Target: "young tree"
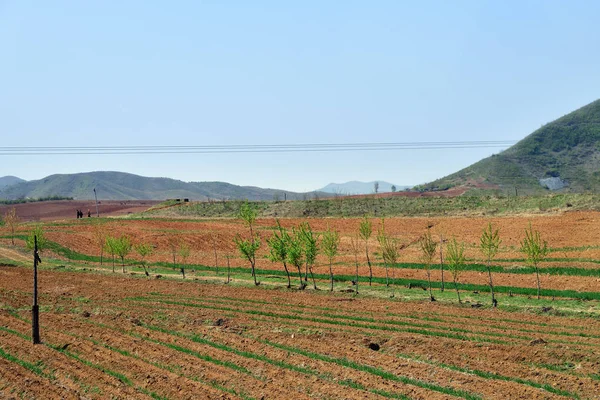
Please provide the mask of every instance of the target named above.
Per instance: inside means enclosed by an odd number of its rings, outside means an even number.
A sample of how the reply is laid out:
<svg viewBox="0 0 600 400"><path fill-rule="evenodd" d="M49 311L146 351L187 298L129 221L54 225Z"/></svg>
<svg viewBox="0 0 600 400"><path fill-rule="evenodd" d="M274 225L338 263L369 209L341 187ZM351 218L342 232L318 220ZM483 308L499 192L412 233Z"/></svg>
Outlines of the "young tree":
<svg viewBox="0 0 600 400"><path fill-rule="evenodd" d="M149 273L147 268L146 267L146 257L148 257L152 254L153 250L153 246L149 244L145 243L140 243L136 245L135 244L134 249L140 257L141 259L140 261L143 268L146 276L149 277Z"/></svg>
<svg viewBox="0 0 600 400"><path fill-rule="evenodd" d="M374 193L378 193L379 189L379 182L375 181L377 182L374 182Z"/></svg>
<svg viewBox="0 0 600 400"><path fill-rule="evenodd" d="M238 218L242 220L249 227L250 235L250 239L243 239L239 234L234 238L234 242L238 248L243 257L247 258L251 265L251 273L254 279L255 286L261 284L257 281L256 274L256 252L260 246L260 239L253 231L253 226L258 214L255 208L251 207L247 200L246 202L241 205L238 215Z"/></svg>
<svg viewBox="0 0 600 400"><path fill-rule="evenodd" d="M230 278L230 255L228 254L226 255L227 263L227 280L226 282L227 284L230 283L231 279Z"/></svg>
<svg viewBox="0 0 600 400"><path fill-rule="evenodd" d="M397 264L399 256L400 246L398 239L388 236L385 232L383 218L382 221L382 226L379 231L378 238L381 246L382 256L386 270L386 283L389 287L389 282L388 267L392 266L392 280L396 279L395 278L395 271L394 267L396 263ZM391 297L395 297L395 287L396 286L392 285L392 293Z"/></svg>
<svg viewBox="0 0 600 400"><path fill-rule="evenodd" d="M436 254L437 246L437 242L434 241L431 235L430 228L427 228L426 232L421 238L419 242L420 247L427 272L429 288L430 300L435 302L435 298L432 294L431 277L430 279L431 271L431 267L434 258Z"/></svg>
<svg viewBox="0 0 600 400"><path fill-rule="evenodd" d="M381 225L378 229L377 236L377 240L380 246L380 249L382 253L382 257L384 260L384 264L386 272L386 287L389 287L389 278L388 265L385 261L385 251L384 251L387 244L388 239L389 239L385 232L385 222L383 217L381 221Z"/></svg>
<svg viewBox="0 0 600 400"><path fill-rule="evenodd" d="M274 232L272 237L266 241L269 247L269 260L273 262L280 262L283 264L287 277L288 283L286 288L291 288L291 280L289 271L287 265L287 256L290 239L290 237L286 230L281 225L279 219L276 220L278 232Z"/></svg>
<svg viewBox="0 0 600 400"><path fill-rule="evenodd" d="M372 267L369 255L368 243L370 238L372 234L372 224L370 220L365 216L361 222L359 228L359 234L361 238L365 243L365 247L367 262L369 269L369 285L372 286Z"/></svg>
<svg viewBox="0 0 600 400"><path fill-rule="evenodd" d="M304 260L306 265L305 284L306 285L308 277L308 273L310 272L315 290L317 290L316 281L313 273L313 269L319 250L318 243L319 235L314 233L309 223L307 222L302 222L299 226L299 235L303 248Z"/></svg>
<svg viewBox="0 0 600 400"><path fill-rule="evenodd" d="M458 288L458 282L460 275L464 269L465 265L465 253L464 255L465 246L462 242L459 244L454 237L448 244L447 249L447 259L449 264L449 268L452 276L459 303L461 303L460 295Z"/></svg>
<svg viewBox="0 0 600 400"><path fill-rule="evenodd" d="M213 232L211 232L212 241L214 254L215 262L215 267L216 273L218 276L219 272L218 264L217 247L217 238L215 233Z"/></svg>
<svg viewBox="0 0 600 400"><path fill-rule="evenodd" d="M544 260L548 252L547 242L541 239L540 231L534 231L530 222L529 227L530 228L525 230L525 237L521 243L521 251L527 256L527 262L535 267L537 282L537 298L540 298L541 287L538 267L540 262Z"/></svg>
<svg viewBox="0 0 600 400"><path fill-rule="evenodd" d="M301 269L304 264L304 253L303 240L300 231L296 229L292 229L293 235L289 239L287 249L286 258L288 263L296 267L298 271L298 276L300 285L299 287L302 291L305 287L307 285L303 282ZM315 287L316 290L316 284Z"/></svg>
<svg viewBox="0 0 600 400"><path fill-rule="evenodd" d="M234 239L234 243L235 243L242 256L250 262L251 266L252 276L254 279L254 284L257 285L261 284L257 280L255 270L256 256L256 252L260 246L260 240L258 237L254 237L250 240L244 239L238 234Z"/></svg>
<svg viewBox="0 0 600 400"><path fill-rule="evenodd" d="M116 238L111 236L107 236L105 239L104 249L105 247L106 252L110 254L112 259L112 271L114 274L115 270L115 258L117 246L116 242L117 240Z"/></svg>
<svg viewBox="0 0 600 400"><path fill-rule="evenodd" d="M11 233L11 242L13 246L15 245L14 241L15 231L19 224L20 220L16 213L16 209L17 208L13 207L5 214L5 216L4 220L6 225Z"/></svg>
<svg viewBox="0 0 600 400"><path fill-rule="evenodd" d="M132 248L130 240L126 235L122 235L117 239L115 241L115 246L116 244L115 253L122 259L122 272L125 273L124 258L128 255Z"/></svg>
<svg viewBox="0 0 600 400"><path fill-rule="evenodd" d="M26 240L26 248L31 251L34 250L35 244L35 238L37 238L37 248L40 253L47 247L48 242L45 236L43 228L44 227L40 224L34 226L32 230L30 231Z"/></svg>
<svg viewBox="0 0 600 400"><path fill-rule="evenodd" d="M355 268L356 270L355 275L356 275L354 284L356 285L356 294L359 294L359 268L358 255L360 251L360 239L358 234L357 232L356 237L352 237L350 243L351 248L354 255L355 263Z"/></svg>
<svg viewBox="0 0 600 400"><path fill-rule="evenodd" d="M183 241L181 241L179 245L178 252L179 256L181 257L182 261L181 271L183 276L183 279L185 279L185 269L186 261L190 254L190 248L188 244Z"/></svg>
<svg viewBox="0 0 600 400"><path fill-rule="evenodd" d="M391 190L394 194L397 190L397 189L395 185L393 185L391 186Z"/></svg>
<svg viewBox="0 0 600 400"><path fill-rule="evenodd" d="M105 225L98 219L93 219L94 229L93 233L95 242L96 242L100 249L100 264L103 265L103 255L105 247L106 238L107 234Z"/></svg>
<svg viewBox="0 0 600 400"><path fill-rule="evenodd" d="M445 287L444 272L444 259L443 252L444 242L443 235L440 234L440 248L439 246L440 260L441 280L441 292L444 292Z"/></svg>
<svg viewBox="0 0 600 400"><path fill-rule="evenodd" d="M495 297L494 288L491 271L491 262L496 255L498 251L501 241L498 229L494 230L491 223L488 223L488 226L484 230L480 238L480 249L486 259L487 263L487 267L493 307L497 307L497 301Z"/></svg>
<svg viewBox="0 0 600 400"><path fill-rule="evenodd" d="M333 230L328 227L327 231L323 235L322 243L323 251L328 258L329 262L330 280L331 282L330 291L333 291L334 287L334 280L332 268L333 260L338 253L338 249L340 240L339 232Z"/></svg>

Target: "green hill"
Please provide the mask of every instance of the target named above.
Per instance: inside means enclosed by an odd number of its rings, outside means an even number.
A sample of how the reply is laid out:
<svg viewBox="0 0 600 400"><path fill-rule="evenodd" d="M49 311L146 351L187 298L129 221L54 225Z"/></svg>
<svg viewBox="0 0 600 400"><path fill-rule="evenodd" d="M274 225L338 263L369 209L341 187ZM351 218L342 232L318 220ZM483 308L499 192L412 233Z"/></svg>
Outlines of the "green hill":
<svg viewBox="0 0 600 400"><path fill-rule="evenodd" d="M71 197L75 199L94 199L94 187L99 199L110 200L162 200L170 198L189 198L193 200L226 199L271 200L275 198L300 199L310 194L291 192L273 189L264 189L256 187L239 186L223 182L185 182L168 178L149 178L127 173L101 171L85 173L51 175L43 179L18 183L0 189L0 199L41 198L51 196L58 196Z"/></svg>
<svg viewBox="0 0 600 400"><path fill-rule="evenodd" d="M514 192L515 188L521 193L537 193L546 191L565 192L600 192L600 99L539 128L510 148L500 153L484 159L460 171L417 188L421 190L444 190L448 188L460 186L475 188L483 188Z"/></svg>

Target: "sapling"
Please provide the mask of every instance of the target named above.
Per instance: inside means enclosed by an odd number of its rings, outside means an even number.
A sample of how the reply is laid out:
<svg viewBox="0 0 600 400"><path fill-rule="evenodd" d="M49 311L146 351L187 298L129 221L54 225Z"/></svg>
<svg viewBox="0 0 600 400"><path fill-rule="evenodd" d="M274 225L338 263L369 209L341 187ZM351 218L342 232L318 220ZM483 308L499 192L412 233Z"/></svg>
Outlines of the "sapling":
<svg viewBox="0 0 600 400"><path fill-rule="evenodd" d="M268 257L270 261L275 262L280 262L283 264L287 277L288 283L286 288L291 288L291 280L289 271L287 265L287 257L288 249L290 241L290 237L286 229L282 227L278 219L276 220L278 231L274 232L271 238L267 239L267 243L269 247L269 253Z"/></svg>
<svg viewBox="0 0 600 400"><path fill-rule="evenodd" d="M330 280L331 282L330 291L333 291L334 287L334 278L332 268L333 260L337 254L340 240L339 232L333 230L328 227L327 231L323 234L322 245L323 251L328 258L329 262Z"/></svg>
<svg viewBox="0 0 600 400"><path fill-rule="evenodd" d="M181 241L178 249L178 253L182 260L181 270L183 277L184 280L185 278L185 269L186 261L190 254L190 247L185 242Z"/></svg>
<svg viewBox="0 0 600 400"><path fill-rule="evenodd" d="M116 238L112 236L106 236L105 241L104 247L106 251L106 252L110 254L112 259L112 271L114 274L115 270L115 256L117 252L117 238Z"/></svg>
<svg viewBox="0 0 600 400"><path fill-rule="evenodd" d="M419 241L420 248L422 253L422 257L426 268L428 278L429 292L431 301L436 301L432 293L431 278L431 267L434 258L436 254L437 246L437 242L434 241L431 235L430 228L428 227L426 232Z"/></svg>
<svg viewBox="0 0 600 400"><path fill-rule="evenodd" d="M93 219L94 228L93 235L94 233L94 238L100 249L100 264L103 265L103 255L105 247L105 243L107 234L105 226L99 219Z"/></svg>
<svg viewBox="0 0 600 400"><path fill-rule="evenodd" d="M540 298L541 287L538 267L540 262L544 260L548 252L547 242L541 239L540 231L534 231L530 222L529 227L530 228L525 230L525 237L521 243L521 251L527 256L527 262L535 267L537 283L537 298Z"/></svg>
<svg viewBox="0 0 600 400"><path fill-rule="evenodd" d="M314 289L317 290L316 281L314 277L313 269L319 250L318 241L319 235L314 233L309 223L307 221L300 224L298 232L300 237L304 255L304 260L306 265L305 286L307 281L308 272L310 272L313 283Z"/></svg>
<svg viewBox="0 0 600 400"><path fill-rule="evenodd" d="M491 271L491 262L496 255L498 251L501 241L499 234L499 230L497 229L494 230L491 223L488 223L488 226L484 230L480 238L480 249L486 259L490 287L492 299L492 303L493 307L497 307L497 301L495 297L494 288Z"/></svg>
<svg viewBox="0 0 600 400"><path fill-rule="evenodd" d="M356 290L355 293L359 295L359 268L358 255L360 250L359 245L360 245L359 240L359 236L357 233L356 237L352 237L350 243L351 248L354 255L356 272L355 273L355 278L354 285L356 286Z"/></svg>
<svg viewBox="0 0 600 400"><path fill-rule="evenodd" d="M153 250L153 246L147 243L139 243L134 246L134 249L140 257L140 262L144 270L146 276L149 277L149 273L147 268L146 265L146 258L150 256L152 254Z"/></svg>
<svg viewBox="0 0 600 400"><path fill-rule="evenodd" d="M115 240L115 253L121 258L122 264L122 272L125 273L124 258L128 255L131 250L131 243L129 238L125 235L121 235L118 239Z"/></svg>
<svg viewBox="0 0 600 400"><path fill-rule="evenodd" d="M251 265L251 272L255 285L259 285L261 283L257 281L256 274L256 252L260 246L260 239L253 231L253 226L258 214L255 208L250 206L249 202L245 201L240 207L238 214L238 218L242 220L249 228L250 235L250 239L243 239L239 234L234 238L234 242L244 258L248 259Z"/></svg>
<svg viewBox="0 0 600 400"><path fill-rule="evenodd" d="M15 231L19 224L20 220L16 213L16 209L17 208L13 207L5 214L4 221L5 225L6 225L11 233L11 242L14 247L15 244L14 240L15 232Z"/></svg>
<svg viewBox="0 0 600 400"><path fill-rule="evenodd" d="M369 239L372 234L372 224L370 220L365 216L360 223L359 228L359 234L361 238L365 244L365 249L368 267L369 267L369 285L372 286L372 267L369 255L369 250L368 245Z"/></svg>
<svg viewBox="0 0 600 400"><path fill-rule="evenodd" d="M450 271L453 278L454 284L458 299L459 303L461 302L460 294L458 288L458 281L462 272L465 267L465 246L463 242L459 244L454 237L448 244L447 249L447 259L449 266Z"/></svg>
<svg viewBox="0 0 600 400"><path fill-rule="evenodd" d="M42 252L47 246L48 242L45 235L42 225L39 224L34 226L32 230L30 231L26 240L26 248L29 250L34 250L35 246L35 241L37 237L37 248L38 252Z"/></svg>
<svg viewBox="0 0 600 400"><path fill-rule="evenodd" d="M386 267L386 281L388 278L388 267L391 266L392 268L392 280L396 279L395 278L395 270L394 266L398 263L399 252L401 247L399 243L398 239L388 236L382 228L380 235L382 236L380 241L383 260ZM392 293L391 297L395 297L395 287L396 286L392 285ZM384 226L382 219L382 226Z"/></svg>
<svg viewBox="0 0 600 400"><path fill-rule="evenodd" d="M299 230L293 228L293 235L289 238L287 250L286 255L286 259L289 264L297 268L298 272L298 276L300 285L299 287L301 290L305 288L306 284L303 282L301 269L304 264L304 253L303 242L301 234Z"/></svg>

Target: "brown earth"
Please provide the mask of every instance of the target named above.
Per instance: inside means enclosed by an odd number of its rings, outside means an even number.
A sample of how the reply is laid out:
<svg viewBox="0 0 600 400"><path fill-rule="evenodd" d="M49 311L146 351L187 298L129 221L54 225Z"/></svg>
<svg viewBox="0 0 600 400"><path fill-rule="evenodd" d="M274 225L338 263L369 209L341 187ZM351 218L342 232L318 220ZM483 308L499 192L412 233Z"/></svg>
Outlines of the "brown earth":
<svg viewBox="0 0 600 400"><path fill-rule="evenodd" d="M92 216L96 216L96 208L94 200L62 200L58 201L52 201L34 202L11 205L0 205L0 215L5 215L10 209L14 207L19 218L24 221L45 221L65 219L76 219L76 210L82 210L85 218L89 209ZM120 216L143 211L161 202L160 201L148 200L125 200L121 201L105 200L100 200L98 209L100 216Z"/></svg>
<svg viewBox="0 0 600 400"><path fill-rule="evenodd" d="M466 398L507 399L596 398L600 390L599 372L600 324L597 320L505 312L424 302L412 302L353 297L342 294L272 290L191 281L185 282L150 280L100 274L47 271L40 272L41 333L43 345L30 344L30 268L0 266L0 398L90 399L119 398L238 398L271 399L294 398L363 399L394 398L427 399Z"/></svg>

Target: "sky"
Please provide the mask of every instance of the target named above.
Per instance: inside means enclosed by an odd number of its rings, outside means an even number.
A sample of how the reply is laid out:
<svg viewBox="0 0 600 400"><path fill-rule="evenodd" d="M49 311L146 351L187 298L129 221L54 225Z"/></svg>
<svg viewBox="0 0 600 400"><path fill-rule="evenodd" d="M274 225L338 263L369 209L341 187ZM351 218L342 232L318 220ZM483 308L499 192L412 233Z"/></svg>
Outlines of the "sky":
<svg viewBox="0 0 600 400"><path fill-rule="evenodd" d="M220 145L520 140L546 123L600 98L600 30L598 1L507 0L403 1L225 1L59 1L0 0L0 147L46 146ZM108 170L191 181L218 181L299 191L315 190L331 182L384 180L399 185L415 185L443 177L501 150L497 148L289 153L118 155L0 155L0 176L13 175L32 181L52 174Z"/></svg>

